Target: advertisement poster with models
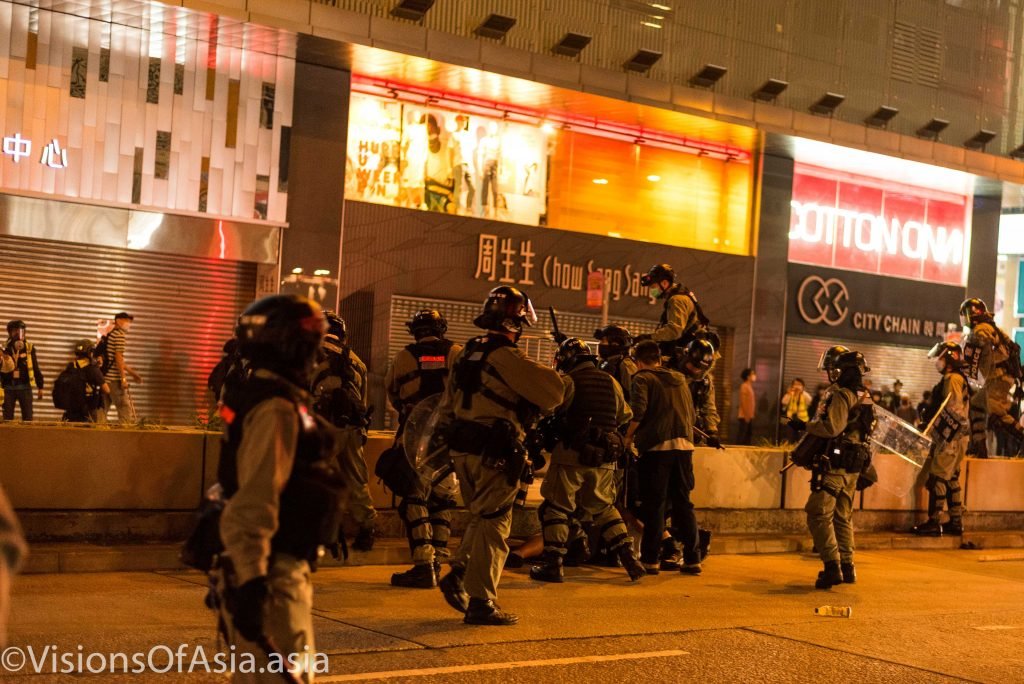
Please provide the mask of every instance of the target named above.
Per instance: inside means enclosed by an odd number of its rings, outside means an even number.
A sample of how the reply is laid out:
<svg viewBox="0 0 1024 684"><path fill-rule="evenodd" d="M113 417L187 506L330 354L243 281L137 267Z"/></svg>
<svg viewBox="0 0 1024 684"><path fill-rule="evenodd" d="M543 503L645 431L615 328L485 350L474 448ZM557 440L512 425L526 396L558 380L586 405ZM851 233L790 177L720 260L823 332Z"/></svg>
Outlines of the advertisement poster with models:
<svg viewBox="0 0 1024 684"><path fill-rule="evenodd" d="M357 200L459 215L480 217L538 226L546 208L547 136L536 126L425 105L408 104L370 95L353 93L351 101L345 188L345 199Z"/></svg>

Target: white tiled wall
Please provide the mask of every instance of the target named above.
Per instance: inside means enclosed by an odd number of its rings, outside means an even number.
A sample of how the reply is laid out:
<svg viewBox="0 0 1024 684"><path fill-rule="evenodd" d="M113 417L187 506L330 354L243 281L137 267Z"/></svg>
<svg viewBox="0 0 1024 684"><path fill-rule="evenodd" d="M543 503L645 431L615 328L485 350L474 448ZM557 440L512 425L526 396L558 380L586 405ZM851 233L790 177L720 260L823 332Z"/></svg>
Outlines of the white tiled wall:
<svg viewBox="0 0 1024 684"><path fill-rule="evenodd" d="M264 218L256 213L257 176L270 176L266 220L285 222L287 193L278 190L281 129L291 125L294 59L218 43L216 23L211 27L209 17L154 5L154 25L163 29L152 31L0 1L0 103L0 136L31 139L31 154L16 161L9 154L0 155L0 191L41 193L122 204L132 204L133 186L137 185L138 205L171 211L196 212L200 209L203 157L210 159L205 213L245 220ZM85 98L72 97L72 55L75 47L88 50ZM168 177L156 178L157 131L171 132ZM67 153L67 169L52 169L39 162L44 148L54 138ZM276 86L272 129L261 128L260 108L264 82ZM160 59L159 103L146 102L150 57ZM238 81L238 111L229 111L228 94L231 81ZM101 50L110 50L108 80L100 81ZM215 68L215 89L212 100L207 98L207 65ZM182 94L175 93L175 63L184 65ZM238 125L235 147L226 146L230 119ZM136 147L142 150L141 177L134 178ZM31 61L32 43L36 44L34 69Z"/></svg>

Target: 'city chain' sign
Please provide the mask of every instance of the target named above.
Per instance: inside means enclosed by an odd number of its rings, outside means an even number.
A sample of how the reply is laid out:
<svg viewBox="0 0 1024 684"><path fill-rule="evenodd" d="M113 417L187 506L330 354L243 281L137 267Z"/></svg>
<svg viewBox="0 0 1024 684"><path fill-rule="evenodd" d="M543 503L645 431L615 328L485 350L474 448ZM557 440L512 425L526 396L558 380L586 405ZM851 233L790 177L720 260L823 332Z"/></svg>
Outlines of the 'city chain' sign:
<svg viewBox="0 0 1024 684"><path fill-rule="evenodd" d="M963 299L963 290L959 288L850 273L840 273L790 264L790 288L793 304L787 327L791 331L829 337L862 339L907 344L925 344L943 337L950 323L956 320L959 302Z"/></svg>
<svg viewBox="0 0 1024 684"><path fill-rule="evenodd" d="M629 264L615 268L598 266L592 258L584 263L563 260L553 254L539 255L534 251L532 239L505 238L492 234L480 234L479 238L474 278L491 282L529 287L537 284L537 278L545 287L570 291L585 291L587 283L587 276L594 271L602 271L609 288L611 301L618 301L624 296L649 299L649 288L642 286L640 280L646 270L639 270Z"/></svg>

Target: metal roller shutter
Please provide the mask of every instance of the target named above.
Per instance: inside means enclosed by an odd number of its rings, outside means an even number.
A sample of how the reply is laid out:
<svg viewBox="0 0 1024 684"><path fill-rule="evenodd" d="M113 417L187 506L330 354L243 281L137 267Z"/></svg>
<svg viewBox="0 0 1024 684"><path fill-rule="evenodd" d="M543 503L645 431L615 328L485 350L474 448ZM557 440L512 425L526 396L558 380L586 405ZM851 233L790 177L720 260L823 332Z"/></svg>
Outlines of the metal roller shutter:
<svg viewBox="0 0 1024 684"><path fill-rule="evenodd" d="M784 392L793 378L799 377L803 379L809 392L813 393L815 385L827 382L817 367L822 352L830 346L841 344L862 352L872 370L866 377L872 384L872 389L891 390L893 381L898 378L903 382L903 393L910 395L912 405L916 406L921 399L922 392L931 389L940 377L927 357L928 347L913 347L831 339L822 339L790 334L787 338L784 371Z"/></svg>
<svg viewBox="0 0 1024 684"><path fill-rule="evenodd" d="M74 340L95 337L98 323L125 309L136 317L129 337L127 362L144 377L144 384L132 389L139 417L162 425L193 425L209 408L205 378L221 356L223 342L232 335L236 316L254 297L256 282L256 264L151 253L105 247L0 236L0 323L16 318L26 321L28 338L35 345L47 386L44 400L35 402L36 420L55 420L60 417L49 396L52 383L71 356Z"/></svg>
<svg viewBox="0 0 1024 684"><path fill-rule="evenodd" d="M389 334L389 359L394 358L397 352L412 341L405 324L417 312L423 309L435 309L444 315L448 323L448 338L460 342L473 338L482 332L471 322L480 312L480 303L420 298L396 295L392 300ZM727 434L731 393L728 380L731 376L729 360L732 356L732 335L729 329L717 329L722 339L721 357L715 371L715 386L718 409L723 418L721 428L723 436ZM539 320L536 328L527 330L519 344L530 358L543 363L553 363L556 346L547 334L550 324L547 311L542 309L537 312ZM596 350L595 330L602 326L600 315L568 312L557 312L560 331L567 335L582 338ZM634 335L652 332L656 326L655 321L630 318L611 318L610 323L624 326Z"/></svg>

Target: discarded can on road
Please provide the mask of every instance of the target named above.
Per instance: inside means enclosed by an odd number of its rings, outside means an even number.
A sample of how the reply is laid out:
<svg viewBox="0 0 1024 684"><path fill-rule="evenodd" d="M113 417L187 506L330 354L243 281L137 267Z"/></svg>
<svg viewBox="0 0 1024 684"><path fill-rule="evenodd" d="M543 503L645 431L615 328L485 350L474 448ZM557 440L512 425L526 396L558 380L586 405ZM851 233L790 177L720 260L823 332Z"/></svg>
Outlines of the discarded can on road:
<svg viewBox="0 0 1024 684"><path fill-rule="evenodd" d="M826 617L833 617L850 618L852 615L852 607L848 606L833 606L825 605L814 609L815 615Z"/></svg>

